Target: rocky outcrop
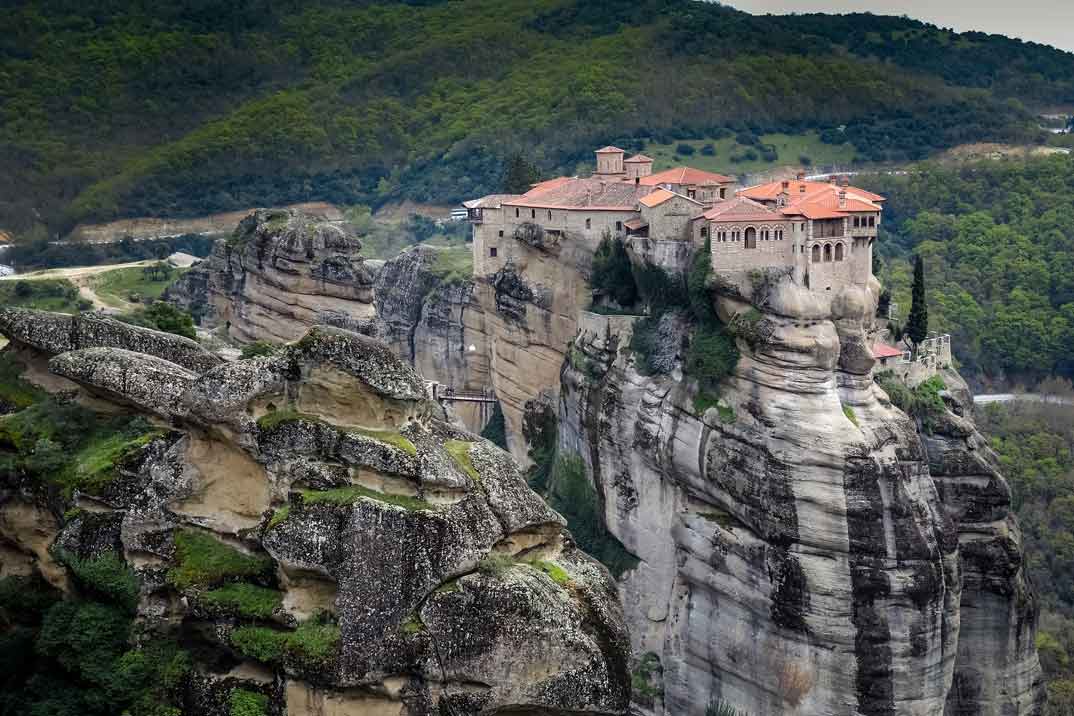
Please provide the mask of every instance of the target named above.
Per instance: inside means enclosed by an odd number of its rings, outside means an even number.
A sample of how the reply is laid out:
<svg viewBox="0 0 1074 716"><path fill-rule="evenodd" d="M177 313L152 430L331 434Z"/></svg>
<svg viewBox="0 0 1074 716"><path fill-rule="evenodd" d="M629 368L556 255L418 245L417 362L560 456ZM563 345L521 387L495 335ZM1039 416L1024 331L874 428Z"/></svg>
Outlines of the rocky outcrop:
<svg viewBox="0 0 1074 716"><path fill-rule="evenodd" d="M89 348L117 348L160 358L190 371L204 372L221 363L222 359L188 338L133 325L92 313L71 314L53 313L13 307L0 308L0 333L13 342L33 348L50 355Z"/></svg>
<svg viewBox="0 0 1074 716"><path fill-rule="evenodd" d="M142 639L175 631L198 658L198 669L182 682L184 713L207 716L226 711L227 695L239 687L270 696L272 713L368 713L419 716L447 713L624 714L629 700L628 639L613 580L605 569L575 547L559 516L529 489L517 463L492 444L433 417L422 379L381 342L341 329L317 327L273 355L216 366L198 373L127 348L97 347L61 352L50 360L51 368L96 395L168 420L170 429L153 432L91 496L74 489L59 506L51 552L84 561L115 551L136 566ZM236 585L276 600L270 614L213 597ZM20 547L20 569L29 570L51 540ZM0 505L0 527L15 520L12 501ZM56 564L40 564L56 580ZM204 554L221 555L204 564L196 561Z"/></svg>
<svg viewBox="0 0 1074 716"><path fill-rule="evenodd" d="M697 391L673 366L668 375L642 376L615 333L582 332L574 340L575 355L563 368L560 409L560 448L584 458L601 499L607 528L641 562L619 582L635 651L660 665L661 684L648 684L641 705L659 713L704 715L708 706L725 704L751 714L1036 714L1041 704L1040 673L1033 645L1036 605L1021 568L1021 547L1004 481L983 458L983 444L968 421L952 414L930 436L898 409L872 380L873 361L866 347L878 288L844 290L822 302L779 275L722 290L715 301L721 316L736 332L742 356L732 376L721 385L719 404L699 412L692 403Z"/></svg>
<svg viewBox="0 0 1074 716"><path fill-rule="evenodd" d="M328 221L291 209L259 209L242 220L229 239L218 241L208 259L188 273L167 291L165 298L201 316L207 325L226 325L229 335L241 342L263 340L277 343L295 340L314 324L321 312L333 312L360 319L372 316L373 274L364 264L360 241L343 222Z"/></svg>

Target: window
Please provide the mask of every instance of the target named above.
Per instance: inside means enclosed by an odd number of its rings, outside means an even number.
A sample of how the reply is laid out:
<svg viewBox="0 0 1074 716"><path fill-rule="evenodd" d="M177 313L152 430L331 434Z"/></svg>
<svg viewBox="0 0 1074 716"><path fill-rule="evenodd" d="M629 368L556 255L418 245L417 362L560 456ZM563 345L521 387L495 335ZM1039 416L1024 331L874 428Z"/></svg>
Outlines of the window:
<svg viewBox="0 0 1074 716"><path fill-rule="evenodd" d="M832 262L832 248L831 244L826 244L824 247L824 262Z"/></svg>
<svg viewBox="0 0 1074 716"><path fill-rule="evenodd" d="M531 218L535 218L535 209L531 209Z"/></svg>
<svg viewBox="0 0 1074 716"><path fill-rule="evenodd" d="M517 207L515 210L516 219L517 218L520 216L520 211Z"/></svg>
<svg viewBox="0 0 1074 716"><path fill-rule="evenodd" d="M585 229L590 231L591 227L591 218L586 218L585 221Z"/></svg>
<svg viewBox="0 0 1074 716"><path fill-rule="evenodd" d="M548 217L548 220L551 221L553 217L552 216L552 211L550 210L549 209L547 213Z"/></svg>
<svg viewBox="0 0 1074 716"><path fill-rule="evenodd" d="M490 247L489 252L490 257L497 257L498 250L497 247Z"/></svg>
<svg viewBox="0 0 1074 716"><path fill-rule="evenodd" d="M748 227L745 231L745 249L754 249L757 245L757 230L753 227Z"/></svg>
<svg viewBox="0 0 1074 716"><path fill-rule="evenodd" d="M820 262L821 258L820 246L815 244L812 248L811 260L815 263Z"/></svg>
<svg viewBox="0 0 1074 716"><path fill-rule="evenodd" d="M720 188L719 192L719 196L721 200L726 198L726 188Z"/></svg>
<svg viewBox="0 0 1074 716"><path fill-rule="evenodd" d="M844 247L842 243L837 243L835 247L835 261L844 261Z"/></svg>
<svg viewBox="0 0 1074 716"><path fill-rule="evenodd" d="M704 238L708 236L708 228L706 227L702 227L700 231L700 234L702 238Z"/></svg>
<svg viewBox="0 0 1074 716"><path fill-rule="evenodd" d="M688 198L692 199L696 198L696 190L692 189L688 189L687 194Z"/></svg>
<svg viewBox="0 0 1074 716"><path fill-rule="evenodd" d="M623 226L621 221L616 221L615 228L616 232L621 232L622 230L622 226Z"/></svg>
<svg viewBox="0 0 1074 716"><path fill-rule="evenodd" d="M498 236L502 238L504 236L504 232L503 230L499 230L498 232Z"/></svg>
<svg viewBox="0 0 1074 716"><path fill-rule="evenodd" d="M860 217L854 215L853 220L853 226L856 227L860 227Z"/></svg>
<svg viewBox="0 0 1074 716"><path fill-rule="evenodd" d="M874 216L870 216L868 222L870 227L875 227L876 217Z"/></svg>

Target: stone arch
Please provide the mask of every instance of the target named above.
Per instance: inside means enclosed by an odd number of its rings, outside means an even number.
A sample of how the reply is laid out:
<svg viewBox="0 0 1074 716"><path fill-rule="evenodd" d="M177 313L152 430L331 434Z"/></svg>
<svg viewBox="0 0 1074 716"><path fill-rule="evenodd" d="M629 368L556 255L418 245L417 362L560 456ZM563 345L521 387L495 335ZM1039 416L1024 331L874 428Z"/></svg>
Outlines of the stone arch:
<svg viewBox="0 0 1074 716"><path fill-rule="evenodd" d="M812 262L817 263L821 261L821 252L820 245L816 244L812 246L811 258Z"/></svg>
<svg viewBox="0 0 1074 716"><path fill-rule="evenodd" d="M835 261L840 262L844 260L844 246L842 242L838 242L835 246Z"/></svg>
<svg viewBox="0 0 1074 716"><path fill-rule="evenodd" d="M832 244L828 243L825 244L823 249L824 257L824 262L832 262Z"/></svg>
<svg viewBox="0 0 1074 716"><path fill-rule="evenodd" d="M745 228L745 249L755 249L757 246L757 229L752 226Z"/></svg>

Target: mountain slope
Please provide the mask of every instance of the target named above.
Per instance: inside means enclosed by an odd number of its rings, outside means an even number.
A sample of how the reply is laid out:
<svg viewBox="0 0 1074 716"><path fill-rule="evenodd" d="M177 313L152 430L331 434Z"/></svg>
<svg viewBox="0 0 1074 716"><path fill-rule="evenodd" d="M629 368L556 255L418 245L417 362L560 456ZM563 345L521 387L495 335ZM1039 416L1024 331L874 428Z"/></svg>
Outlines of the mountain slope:
<svg viewBox="0 0 1074 716"><path fill-rule="evenodd" d="M867 159L919 158L939 148L970 140L1026 141L1037 133L1024 105L1074 102L1074 55L997 36L951 33L907 19L865 15L756 17L717 5L683 0L584 2L579 0L416 2L404 3L184 0L174 3L41 0L0 9L0 106L0 225L25 232L38 216L53 230L65 230L78 221L148 213L195 213L310 199L374 203L399 198L450 201L496 188L504 155L522 149L548 171L573 168L596 142L655 136L667 138L701 137L719 130L786 131L820 128L830 141L851 140Z"/></svg>

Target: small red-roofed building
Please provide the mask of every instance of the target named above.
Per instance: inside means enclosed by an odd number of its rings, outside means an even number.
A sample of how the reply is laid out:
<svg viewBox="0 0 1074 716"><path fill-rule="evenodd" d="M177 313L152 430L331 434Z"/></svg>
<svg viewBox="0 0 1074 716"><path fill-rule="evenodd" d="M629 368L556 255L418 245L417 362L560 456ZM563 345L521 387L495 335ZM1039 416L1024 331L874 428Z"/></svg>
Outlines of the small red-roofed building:
<svg viewBox="0 0 1074 716"><path fill-rule="evenodd" d="M887 344L878 342L872 346L872 354L880 369L890 369L897 363L908 359L907 352Z"/></svg>

